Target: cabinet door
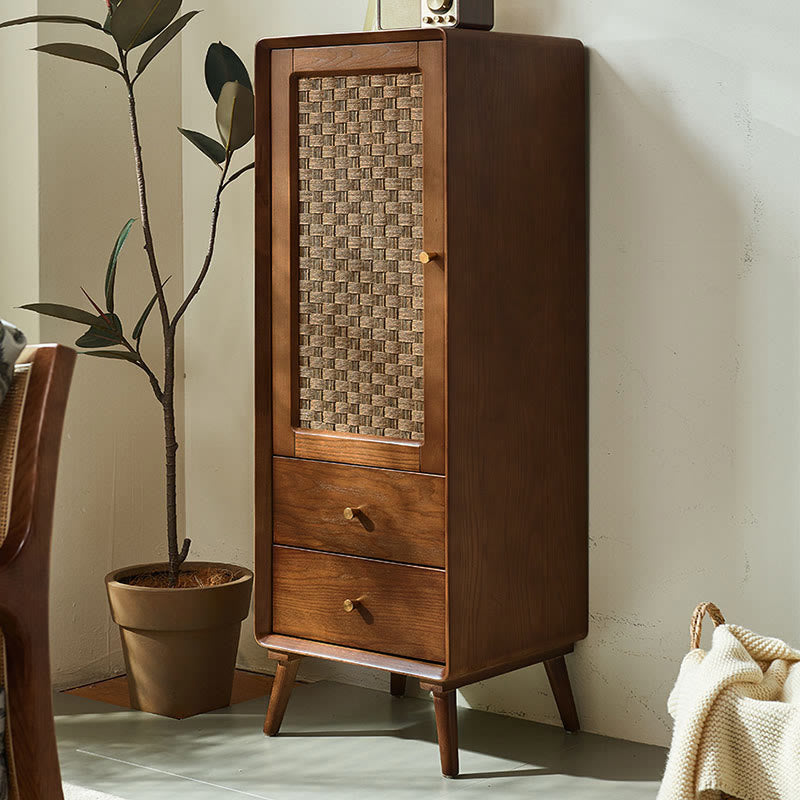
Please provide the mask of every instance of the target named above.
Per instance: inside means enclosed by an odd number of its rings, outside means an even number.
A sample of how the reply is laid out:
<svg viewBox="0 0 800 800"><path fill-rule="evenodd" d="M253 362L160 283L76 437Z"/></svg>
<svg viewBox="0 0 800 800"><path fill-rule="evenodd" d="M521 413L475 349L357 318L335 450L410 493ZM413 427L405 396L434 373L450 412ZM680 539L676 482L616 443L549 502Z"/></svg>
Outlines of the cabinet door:
<svg viewBox="0 0 800 800"><path fill-rule="evenodd" d="M270 96L273 452L278 455L436 473L445 472L445 316L444 121L442 43L417 41L279 50L272 51ZM441 254L423 265L421 252Z"/></svg>

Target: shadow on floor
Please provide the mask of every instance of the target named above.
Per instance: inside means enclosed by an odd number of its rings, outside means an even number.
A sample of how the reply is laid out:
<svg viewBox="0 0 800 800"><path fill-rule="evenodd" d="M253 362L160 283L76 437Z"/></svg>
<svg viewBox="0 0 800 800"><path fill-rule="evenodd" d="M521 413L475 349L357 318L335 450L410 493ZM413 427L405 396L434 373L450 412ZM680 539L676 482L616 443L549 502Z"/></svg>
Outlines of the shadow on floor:
<svg viewBox="0 0 800 800"><path fill-rule="evenodd" d="M440 776L433 704L416 698L393 698L385 693L327 682L297 686L290 701L281 735L270 740L262 734L265 704L262 698L180 722L95 703L82 698L59 696L56 701L58 735L65 780L137 800L169 791L177 798L244 796L277 800L372 798L387 793L387 799L439 797L457 789L461 798L484 797L486 789L503 787L503 798L522 797L541 789L548 797L568 790L576 798L654 798L665 760L665 750L588 734L568 735L559 728L460 707L459 712L461 775L456 781L444 781ZM181 781L192 787L184 792Z"/></svg>

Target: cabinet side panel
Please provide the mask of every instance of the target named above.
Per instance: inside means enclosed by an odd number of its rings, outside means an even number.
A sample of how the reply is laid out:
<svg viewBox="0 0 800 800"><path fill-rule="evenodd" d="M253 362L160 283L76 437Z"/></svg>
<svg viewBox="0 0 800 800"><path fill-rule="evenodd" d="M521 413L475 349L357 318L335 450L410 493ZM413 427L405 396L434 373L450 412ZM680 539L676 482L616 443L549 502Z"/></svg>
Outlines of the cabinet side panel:
<svg viewBox="0 0 800 800"><path fill-rule="evenodd" d="M255 286L255 381L254 389L255 421L255 627L257 636L271 630L272 475L272 318L271 310L272 288L272 157L271 103L274 67L287 74L291 69L292 50L273 51L263 42L256 48L256 121L255 236L256 263Z"/></svg>
<svg viewBox="0 0 800 800"><path fill-rule="evenodd" d="M454 30L447 35L448 303L448 557L449 677L463 674L571 643L586 636L588 621L587 458L587 332L585 82L584 48L578 41Z"/></svg>

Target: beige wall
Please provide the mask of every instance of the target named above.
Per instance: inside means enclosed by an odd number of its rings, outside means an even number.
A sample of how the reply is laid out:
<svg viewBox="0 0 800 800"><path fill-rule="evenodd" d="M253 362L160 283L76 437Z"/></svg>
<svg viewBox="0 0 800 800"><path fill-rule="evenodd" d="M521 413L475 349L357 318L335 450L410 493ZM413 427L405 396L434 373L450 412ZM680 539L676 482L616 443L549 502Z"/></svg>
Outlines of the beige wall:
<svg viewBox="0 0 800 800"><path fill-rule="evenodd" d="M196 554L201 557L253 565L253 373L253 186L252 173L226 192L215 263L203 289L186 318L186 498L188 530L197 542ZM214 107L203 78L203 64L208 43L220 40L239 53L252 73L255 40L264 36L290 34L299 31L359 30L363 27L366 4L360 0L332 3L320 0L305 4L301 13L293 6L266 8L260 0L241 0L235 4L216 4L199 15L185 31L183 46L183 125L215 135ZM207 248L209 214L217 175L214 166L189 146L184 151L184 224L185 282L193 281ZM264 651L254 643L251 619L244 626L239 663L252 669L272 669ZM253 144L237 156L242 166L252 159Z"/></svg>
<svg viewBox="0 0 800 800"><path fill-rule="evenodd" d="M697 600L712 598L736 621L800 643L794 571L800 555L800 478L798 270L800 263L800 53L796 46L800 10L793 0L769 0L756 8L741 1L657 4L497 0L497 30L582 37L590 48L591 154L591 634L569 661L586 729L643 741L666 742L669 726L665 702L686 644L687 617ZM63 683L113 669L118 647L105 610L101 579L110 566L147 558L160 543L162 522L159 423L146 387L120 365L80 363L70 409L58 501L53 608L56 679ZM22 214L26 262L41 254L41 269L10 280L5 266L0 276L2 314L40 288L43 299L76 300L79 283L97 286L113 235L135 204L122 105L96 70L41 60L37 99L14 124L26 126L25 153L0 146L0 166L7 178L0 223L12 212ZM195 556L252 563L252 183L249 177L227 193L215 268L186 321L187 521ZM181 265L181 193L175 106L183 83L183 125L213 132L213 109L201 75L207 42L222 39L251 64L254 41L261 36L354 30L362 28L367 0L313 0L301 6L244 0L212 5L187 28L180 70L177 49L142 86L154 193L166 218L159 231L166 262ZM556 714L540 667L535 667L463 690L462 703L553 723ZM188 146L183 152L184 276L193 279L205 248L214 170ZM380 674L310 662L305 673L385 686ZM142 256L134 245L124 259L119 283L145 299ZM20 48L19 72L32 66L25 32L3 31L0 58L9 59L12 44ZM240 662L254 669L270 668L245 627ZM38 114L41 196L38 210L31 190ZM5 68L0 81L4 109L18 86ZM71 328L48 322L43 338L66 337ZM74 10L97 14L95 0L79 0Z"/></svg>
<svg viewBox="0 0 800 800"><path fill-rule="evenodd" d="M42 300L82 305L81 285L100 298L109 253L122 223L138 214L136 185L129 145L129 130L123 83L108 71L27 52L36 29L28 27L0 31L0 55L9 68L0 71L0 94L4 111L0 134L12 141L0 148L0 169L6 180L0 200L0 224L14 218L13 234L25 234L24 253L0 273L2 312L18 322L31 338L72 344L81 331L73 324L42 320L40 337L36 334L37 318L28 312L10 310L21 303ZM165 555L160 412L144 376L127 364L79 358L66 421L55 516L52 591L53 676L57 685L75 684L110 674L121 665L118 638L107 613L103 576L113 568ZM176 48L139 83L144 143L148 159L158 242L165 271L175 273L169 289L175 297L182 286L180 146L175 128L180 119L180 52ZM136 226L120 262L117 289L120 312L130 331L151 293L140 228ZM101 34L74 26L49 26L38 31L39 41L78 41L101 46L107 43ZM69 11L100 19L103 5L95 0L72 0ZM39 13L63 13L63 1L38 0ZM146 352L158 360L158 340L156 328L146 335ZM20 106L20 100L31 101L24 122L8 111ZM29 151L38 144L38 166ZM20 150L31 165L20 163ZM30 13L35 13L37 4L29 1Z"/></svg>
<svg viewBox="0 0 800 800"><path fill-rule="evenodd" d="M800 52L796 45L800 8L793 0L771 0L756 7L744 2L607 3L497 0L497 30L582 37L590 49L591 107L591 634L569 661L586 729L661 744L668 739L667 695L686 647L688 617L695 602L713 597L734 620L800 643L794 572L799 561L800 481L798 269L800 265ZM252 498L252 208L250 188L241 186L226 209L217 267L187 326L187 424L190 435L187 492L190 525L205 534L204 554L251 562ZM184 49L184 122L211 124L211 107L199 73L206 42L219 38L249 57L259 36L361 29L368 2L272 4L244 0L205 11L188 33ZM462 703L553 723L556 713L539 666L465 689ZM204 241L210 179L198 156L185 155L186 275L194 271ZM310 673L385 685L382 675L333 666L309 665ZM263 653L245 643L241 661L255 669L268 666Z"/></svg>
<svg viewBox="0 0 800 800"><path fill-rule="evenodd" d="M20 51L37 46L37 32L32 26L17 32L12 45L7 44L4 30L0 35L0 109L5 109L0 118L0 163L3 185L0 200L0 240L4 245L0 265L0 318L21 321L13 309L20 301L20 297L37 297L39 283L38 264L39 242L38 217L38 73L35 61L28 70L20 70ZM14 18L27 16L36 12L36 0L7 0L2 12ZM24 325L31 341L38 340L38 321L32 320Z"/></svg>

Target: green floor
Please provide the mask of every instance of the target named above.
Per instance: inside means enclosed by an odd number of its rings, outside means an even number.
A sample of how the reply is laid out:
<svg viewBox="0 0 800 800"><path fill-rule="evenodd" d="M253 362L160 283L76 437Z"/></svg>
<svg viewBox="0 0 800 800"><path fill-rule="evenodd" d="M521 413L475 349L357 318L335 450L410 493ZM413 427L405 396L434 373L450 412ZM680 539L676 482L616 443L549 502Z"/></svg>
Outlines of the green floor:
<svg viewBox="0 0 800 800"><path fill-rule="evenodd" d="M432 703L410 698L397 699L383 693L327 682L296 687L279 737L267 740L262 733L265 700L252 701L185 721L174 721L66 695L56 697L57 728L64 782L127 799L223 800L246 797L270 800L299 800L307 798L385 800L415 800L440 797L484 798L488 793L505 798L549 798L585 800L653 800L665 760L665 750L586 734L570 736L556 728L469 709L459 709L461 776L453 781L440 777Z"/></svg>

